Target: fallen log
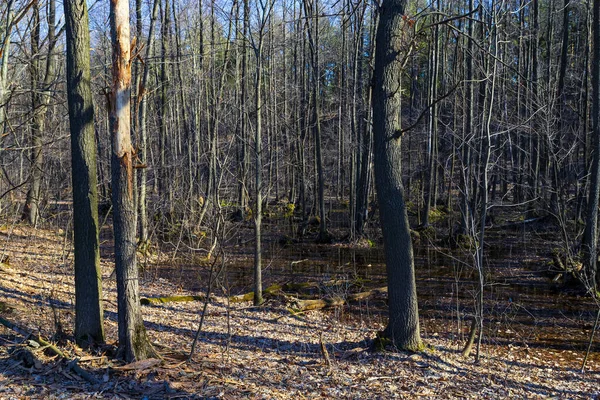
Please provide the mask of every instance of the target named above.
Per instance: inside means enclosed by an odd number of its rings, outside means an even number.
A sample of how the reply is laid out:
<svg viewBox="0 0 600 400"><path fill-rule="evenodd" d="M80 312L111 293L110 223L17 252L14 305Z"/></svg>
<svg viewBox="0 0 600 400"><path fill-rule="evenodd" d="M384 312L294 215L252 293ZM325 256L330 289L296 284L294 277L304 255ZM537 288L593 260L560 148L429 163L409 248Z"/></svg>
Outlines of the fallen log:
<svg viewBox="0 0 600 400"><path fill-rule="evenodd" d="M58 357L66 358L63 352L54 345L44 339L40 336L35 337L34 335L18 325L0 316L0 324L27 338L35 338L31 340L33 340L39 344L39 345L44 347L51 351L54 354L60 356Z"/></svg>
<svg viewBox="0 0 600 400"><path fill-rule="evenodd" d="M387 294L388 292L388 287L386 286L384 287L376 288L368 291L356 293L350 295L346 298L350 301L358 301L363 300L372 296L377 295Z"/></svg>
<svg viewBox="0 0 600 400"><path fill-rule="evenodd" d="M320 287L330 287L345 284L351 285L354 282L350 280L330 280L323 282L311 282L291 283L287 283L283 285L275 284L272 285L263 290L263 297L272 297L280 295L284 292L291 291L296 292L307 291L311 289L317 289ZM229 297L229 301L233 303L237 303L249 301L252 301L254 296L254 292L249 292L244 294Z"/></svg>
<svg viewBox="0 0 600 400"><path fill-rule="evenodd" d="M249 301L252 301L254 297L254 292L251 292L240 295L237 295L229 297L229 301L232 303L237 303ZM278 294L282 291L282 286L278 284L274 284L263 290L263 297L274 296Z"/></svg>
<svg viewBox="0 0 600 400"><path fill-rule="evenodd" d="M191 295L187 296L174 296L160 297L140 298L140 305L155 305L167 303L172 302L182 302L201 301L205 301L205 296L201 295L202 296L196 296Z"/></svg>
<svg viewBox="0 0 600 400"><path fill-rule="evenodd" d="M294 312L300 312L327 308L331 308L344 305L347 301L345 299L337 297L332 298L314 299L307 300L303 300L297 299L292 302L290 309Z"/></svg>
<svg viewBox="0 0 600 400"><path fill-rule="evenodd" d="M316 282L302 282L300 283L287 283L283 285L282 289L286 291L300 291L308 289L313 289L318 287L320 285Z"/></svg>
<svg viewBox="0 0 600 400"><path fill-rule="evenodd" d="M290 303L288 309L293 313L330 308L346 305L348 303L363 300L375 295L387 294L387 287L381 287L366 291L348 295L344 298L340 297L333 297L318 299L300 300L302 299L293 299Z"/></svg>
<svg viewBox="0 0 600 400"><path fill-rule="evenodd" d="M190 295L186 296L174 296L156 297L140 298L140 305L158 305L173 302L180 302L203 301L207 298L203 295ZM236 303L253 300L254 292L250 292L240 295L232 296L229 298L229 302ZM281 285L274 284L263 290L263 296L273 296L280 292L283 289Z"/></svg>

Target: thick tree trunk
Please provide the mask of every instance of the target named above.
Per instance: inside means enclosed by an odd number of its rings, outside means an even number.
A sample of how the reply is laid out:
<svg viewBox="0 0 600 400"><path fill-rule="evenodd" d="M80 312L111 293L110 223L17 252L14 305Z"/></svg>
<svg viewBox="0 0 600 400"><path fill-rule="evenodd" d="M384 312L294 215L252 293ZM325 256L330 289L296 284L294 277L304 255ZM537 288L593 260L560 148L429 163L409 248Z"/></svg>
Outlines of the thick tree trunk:
<svg viewBox="0 0 600 400"><path fill-rule="evenodd" d="M112 196L114 216L115 260L117 280L119 349L121 355L126 361L140 360L148 357L153 351L147 336L141 315L138 282L138 272L136 262L136 216L133 192L133 164L134 151L131 143L130 124L131 59L130 48L129 6L127 0L112 0L110 6L110 19L113 54L111 105L112 173Z"/></svg>
<svg viewBox="0 0 600 400"><path fill-rule="evenodd" d="M413 254L403 190L401 168L402 155L401 150L401 140L398 134L400 130L400 104L401 92L400 87L401 64L398 58L401 48L402 16L406 0L386 0L380 10L380 20L376 37L373 102L374 153L376 185L380 210L380 217L383 233L388 282L389 308L389 322L385 333L398 348L417 350L422 346L420 336Z"/></svg>
<svg viewBox="0 0 600 400"><path fill-rule="evenodd" d="M75 281L75 309L76 313L75 328L75 337L80 344L104 341L102 294L98 229L98 205L97 194L96 147L94 127L94 113L91 88L90 53L87 4L85 0L64 0L67 50L67 89L71 138L72 176L73 190Z"/></svg>

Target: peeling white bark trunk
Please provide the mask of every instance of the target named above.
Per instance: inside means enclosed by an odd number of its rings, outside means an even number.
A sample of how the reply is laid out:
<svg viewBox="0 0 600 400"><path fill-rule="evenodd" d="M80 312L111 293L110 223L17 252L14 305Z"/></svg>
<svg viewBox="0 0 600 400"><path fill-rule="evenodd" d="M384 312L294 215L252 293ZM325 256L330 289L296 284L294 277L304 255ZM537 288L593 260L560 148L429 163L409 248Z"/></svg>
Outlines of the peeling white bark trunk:
<svg viewBox="0 0 600 400"><path fill-rule="evenodd" d="M129 5L127 0L111 0L111 33L113 49L113 84L111 96L112 172L112 197L114 212L115 264L117 282L119 348L121 357L128 361L145 359L154 353L147 336L140 310L138 272L136 261L136 212L133 194L133 159L134 153L131 142L130 124L131 60L129 17Z"/></svg>

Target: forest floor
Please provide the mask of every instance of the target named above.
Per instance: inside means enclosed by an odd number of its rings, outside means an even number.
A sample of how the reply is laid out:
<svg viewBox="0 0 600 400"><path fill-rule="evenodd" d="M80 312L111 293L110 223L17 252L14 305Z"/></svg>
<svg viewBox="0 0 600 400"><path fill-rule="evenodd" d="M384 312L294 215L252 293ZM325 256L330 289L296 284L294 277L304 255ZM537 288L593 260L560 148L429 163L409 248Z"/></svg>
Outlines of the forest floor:
<svg viewBox="0 0 600 400"><path fill-rule="evenodd" d="M32 347L30 339L0 326L0 399L41 399L134 398L138 399L247 398L287 399L338 398L386 399L391 398L554 398L577 399L600 398L600 353L596 342L584 373L580 372L585 345L569 346L568 336L561 345L536 345L535 339L523 340L523 332L511 331L511 325L490 323L502 339L484 341L480 363L460 357L460 349L463 344L451 330L423 311L422 334L429 348L420 354L371 350L376 333L384 327L384 318L366 302L351 308L291 314L283 301L273 300L257 309L248 302L229 304L227 297L214 296L210 302L193 360L186 361L200 320L203 302L170 303L142 308L150 338L164 359L126 365L113 358L117 335L115 282L111 275L114 266L110 257L102 256L102 265L107 345L92 352L80 349L72 343L74 289L71 246L64 231L55 229L34 229L18 225L0 228L0 251L9 257L0 274L0 315L33 333L49 338L65 353L66 360L53 355L46 350ZM142 297L182 294L201 294L164 277L146 277L140 283ZM554 315L536 319L536 329L549 330L568 325L581 333L581 341L588 337L592 323L588 314L577 321L565 314L563 319ZM73 359L98 382L90 383L68 366ZM427 297L421 307L427 308Z"/></svg>

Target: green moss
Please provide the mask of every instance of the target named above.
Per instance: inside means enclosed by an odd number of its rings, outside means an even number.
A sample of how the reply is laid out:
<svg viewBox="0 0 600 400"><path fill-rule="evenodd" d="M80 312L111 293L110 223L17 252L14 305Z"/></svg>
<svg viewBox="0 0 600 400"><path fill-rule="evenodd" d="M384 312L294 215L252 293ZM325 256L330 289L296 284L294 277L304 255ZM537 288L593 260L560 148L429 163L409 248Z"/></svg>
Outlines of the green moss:
<svg viewBox="0 0 600 400"><path fill-rule="evenodd" d="M233 303L245 302L249 301L253 301L254 297L254 292L250 292L243 295L233 296L229 298L229 301ZM278 284L274 284L264 289L261 296L273 296L277 294L282 290L282 286Z"/></svg>
<svg viewBox="0 0 600 400"><path fill-rule="evenodd" d="M228 201L223 199L221 199L220 202L219 201L221 207L224 208L234 207L236 208L240 206L235 202Z"/></svg>
<svg viewBox="0 0 600 400"><path fill-rule="evenodd" d="M429 214L429 221L433 223L438 222L443 220L447 217L448 213L444 211L442 207L437 207L439 208L434 208L430 209Z"/></svg>
<svg viewBox="0 0 600 400"><path fill-rule="evenodd" d="M142 360L147 358L156 354L150 343L143 323L136 324L132 340L132 347L131 352L134 358L126 361ZM127 354L126 357L130 357Z"/></svg>
<svg viewBox="0 0 600 400"><path fill-rule="evenodd" d="M295 209L295 204L293 203L288 203L285 208L284 218L289 218L293 216Z"/></svg>
<svg viewBox="0 0 600 400"><path fill-rule="evenodd" d="M386 351L386 348L393 345L393 344L392 340L386 337L382 331L378 332L376 337L374 340L373 345L373 349L378 352L382 352Z"/></svg>
<svg viewBox="0 0 600 400"><path fill-rule="evenodd" d="M205 296L169 296L167 297L140 298L140 304L145 305L156 304L160 304L172 302L180 302L199 301L203 301L205 298Z"/></svg>
<svg viewBox="0 0 600 400"><path fill-rule="evenodd" d="M417 347L413 350L410 350L416 352L421 352L429 354L434 354L436 351L435 347L422 341L421 341Z"/></svg>
<svg viewBox="0 0 600 400"><path fill-rule="evenodd" d="M382 352L388 350L388 348L418 353L423 352L431 353L435 351L433 347L424 343L421 339L417 344L413 345L406 346L401 348L397 348L392 339L388 337L385 331L378 331L373 343L373 350Z"/></svg>

